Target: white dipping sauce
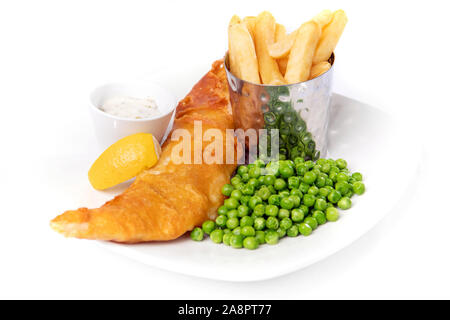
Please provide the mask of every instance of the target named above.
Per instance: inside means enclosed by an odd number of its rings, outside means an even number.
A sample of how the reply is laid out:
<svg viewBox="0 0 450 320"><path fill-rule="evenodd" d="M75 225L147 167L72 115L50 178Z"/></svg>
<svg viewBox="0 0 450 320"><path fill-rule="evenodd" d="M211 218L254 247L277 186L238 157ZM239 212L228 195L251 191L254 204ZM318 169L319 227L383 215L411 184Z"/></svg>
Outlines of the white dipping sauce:
<svg viewBox="0 0 450 320"><path fill-rule="evenodd" d="M123 118L134 119L143 119L150 118L161 114L154 100L150 98L140 98L117 96L106 100L103 104L99 109L111 115Z"/></svg>

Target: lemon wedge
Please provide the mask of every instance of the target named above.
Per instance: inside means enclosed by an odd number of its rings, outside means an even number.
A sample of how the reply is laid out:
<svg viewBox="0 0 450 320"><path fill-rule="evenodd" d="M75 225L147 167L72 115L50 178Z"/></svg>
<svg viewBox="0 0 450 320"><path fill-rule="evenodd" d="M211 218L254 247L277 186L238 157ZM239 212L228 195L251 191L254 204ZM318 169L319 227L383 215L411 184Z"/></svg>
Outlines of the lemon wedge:
<svg viewBox="0 0 450 320"><path fill-rule="evenodd" d="M161 148L157 140L150 133L137 133L121 139L106 149L94 163L88 173L88 177L91 184L95 189L102 190L109 188L137 176L140 172L153 166L157 163L161 152Z"/></svg>

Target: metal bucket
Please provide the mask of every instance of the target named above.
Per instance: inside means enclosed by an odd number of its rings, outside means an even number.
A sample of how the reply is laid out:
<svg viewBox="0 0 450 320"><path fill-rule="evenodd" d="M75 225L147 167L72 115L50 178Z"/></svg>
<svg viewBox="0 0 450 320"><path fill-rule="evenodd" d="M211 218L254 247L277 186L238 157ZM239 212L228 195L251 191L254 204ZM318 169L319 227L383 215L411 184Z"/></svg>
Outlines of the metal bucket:
<svg viewBox="0 0 450 320"><path fill-rule="evenodd" d="M329 60L331 67L327 72L314 79L299 83L279 86L255 84L238 78L230 72L228 53L225 57L225 64L234 119L236 129L269 129L279 129L279 152L287 158L294 158L300 156L306 159L317 160L320 156L325 157L327 152L327 133L329 118L329 109L332 91L332 83L334 66L334 53Z"/></svg>

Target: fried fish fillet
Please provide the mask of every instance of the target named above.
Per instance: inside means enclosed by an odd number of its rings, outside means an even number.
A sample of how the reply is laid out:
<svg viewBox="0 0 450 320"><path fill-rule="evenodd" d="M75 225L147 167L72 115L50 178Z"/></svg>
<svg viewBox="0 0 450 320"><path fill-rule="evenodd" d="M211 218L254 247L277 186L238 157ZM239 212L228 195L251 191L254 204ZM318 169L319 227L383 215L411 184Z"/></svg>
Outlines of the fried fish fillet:
<svg viewBox="0 0 450 320"><path fill-rule="evenodd" d="M235 164L176 164L171 157L172 150L180 142L170 141L175 129L186 129L191 135L191 160L194 161L194 121L201 121L203 133L210 128L219 129L224 138L222 142L224 161L226 148L237 151L235 141L225 138L227 129L234 129L225 71L222 61L216 61L209 72L195 85L190 93L178 104L173 129L162 149L160 160L156 166L139 174L133 184L123 193L96 209L81 208L73 211L68 211L52 220L50 224L54 230L66 236L87 239L109 240L118 242L133 243L152 241L162 241L175 239L207 220L215 217L217 209L223 200L220 188L230 181L230 177L236 166ZM202 151L207 147L208 143L203 143Z"/></svg>

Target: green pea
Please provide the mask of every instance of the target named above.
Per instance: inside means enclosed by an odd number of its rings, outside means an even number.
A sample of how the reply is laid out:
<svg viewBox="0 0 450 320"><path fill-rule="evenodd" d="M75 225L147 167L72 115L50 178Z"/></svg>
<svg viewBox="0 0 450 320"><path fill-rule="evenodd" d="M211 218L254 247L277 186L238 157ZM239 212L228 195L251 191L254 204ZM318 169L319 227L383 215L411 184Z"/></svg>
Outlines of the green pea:
<svg viewBox="0 0 450 320"><path fill-rule="evenodd" d="M259 230L264 230L265 226L265 222L266 222L264 218L262 217L258 217L254 219L254 223L253 223L255 230L261 231Z"/></svg>
<svg viewBox="0 0 450 320"><path fill-rule="evenodd" d="M330 169L330 171L329 175L331 175L333 173L337 175L340 171L340 170L337 166L333 165L332 165Z"/></svg>
<svg viewBox="0 0 450 320"><path fill-rule="evenodd" d="M290 192L286 190L282 190L284 191L280 191L278 194L280 197L280 205L281 203L281 199L286 198L290 196Z"/></svg>
<svg viewBox="0 0 450 320"><path fill-rule="evenodd" d="M352 174L352 178L356 181L362 181L363 179L363 177L361 173L357 172L356 172Z"/></svg>
<svg viewBox="0 0 450 320"><path fill-rule="evenodd" d="M333 180L329 178L326 178L325 185L328 186L332 187L334 184Z"/></svg>
<svg viewBox="0 0 450 320"><path fill-rule="evenodd" d="M310 185L313 184L317 177L316 173L311 171L307 172L306 172L303 178L303 182Z"/></svg>
<svg viewBox="0 0 450 320"><path fill-rule="evenodd" d="M275 194L271 195L268 199L268 203L271 205L279 206L280 204L281 199L279 195L276 195Z"/></svg>
<svg viewBox="0 0 450 320"><path fill-rule="evenodd" d="M234 187L233 186L229 184L225 184L222 188L222 190L221 191L223 195L228 197L228 195L229 197L234 189Z"/></svg>
<svg viewBox="0 0 450 320"><path fill-rule="evenodd" d="M269 185L268 188L271 193L272 194L276 194L277 192L274 187L273 185Z"/></svg>
<svg viewBox="0 0 450 320"><path fill-rule="evenodd" d="M267 164L265 169L266 169L267 174L275 176L278 176L279 174L279 164L276 162L271 162Z"/></svg>
<svg viewBox="0 0 450 320"><path fill-rule="evenodd" d="M296 208L291 211L291 215L292 221L296 222L300 222L303 221L305 215L304 214L303 210Z"/></svg>
<svg viewBox="0 0 450 320"><path fill-rule="evenodd" d="M231 238L233 235L232 233L225 233L223 236L222 240L225 245L230 246L230 242Z"/></svg>
<svg viewBox="0 0 450 320"><path fill-rule="evenodd" d="M337 174L339 173L334 172L330 172L329 177L333 182L333 183L337 182Z"/></svg>
<svg viewBox="0 0 450 320"><path fill-rule="evenodd" d="M228 211L228 209L223 205L219 207L218 210L218 214L221 215L226 215Z"/></svg>
<svg viewBox="0 0 450 320"><path fill-rule="evenodd" d="M204 238L204 233L202 229L198 227L197 227L193 229L190 234L191 239L195 241L202 241Z"/></svg>
<svg viewBox="0 0 450 320"><path fill-rule="evenodd" d="M296 157L294 160L294 163L296 166L300 164L304 163L305 159L304 161L304 158L300 157Z"/></svg>
<svg viewBox="0 0 450 320"><path fill-rule="evenodd" d="M287 230L286 232L288 237L296 237L298 236L299 230L297 226L294 225L292 226L288 229Z"/></svg>
<svg viewBox="0 0 450 320"><path fill-rule="evenodd" d="M275 231L278 233L280 239L286 236L286 230L279 228Z"/></svg>
<svg viewBox="0 0 450 320"><path fill-rule="evenodd" d="M222 243L224 234L223 230L219 229L215 229L217 230L212 231L210 235L211 240L215 243L220 244L218 243Z"/></svg>
<svg viewBox="0 0 450 320"><path fill-rule="evenodd" d="M234 248L238 249L243 247L243 243L244 237L241 235L232 235L230 239L230 245Z"/></svg>
<svg viewBox="0 0 450 320"><path fill-rule="evenodd" d="M238 211L235 209L231 210L230 209L227 213L227 217L230 218L237 218L239 215Z"/></svg>
<svg viewBox="0 0 450 320"><path fill-rule="evenodd" d="M336 159L336 164L339 169L343 169L347 167L347 162L343 159L338 159L337 161Z"/></svg>
<svg viewBox="0 0 450 320"><path fill-rule="evenodd" d="M243 226L245 227L241 227L241 234L247 237L248 236L254 236L255 234L255 229L251 226Z"/></svg>
<svg viewBox="0 0 450 320"><path fill-rule="evenodd" d="M224 233L224 234L231 233L231 230L226 228L227 229L222 229Z"/></svg>
<svg viewBox="0 0 450 320"><path fill-rule="evenodd" d="M321 171L324 173L329 173L331 168L331 165L328 163L324 163L323 165L322 163Z"/></svg>
<svg viewBox="0 0 450 320"><path fill-rule="evenodd" d="M303 194L302 193L299 189L295 188L291 190L290 195L297 196L300 198L302 198Z"/></svg>
<svg viewBox="0 0 450 320"><path fill-rule="evenodd" d="M264 244L266 242L265 239L265 232L263 231L256 231L255 236L256 239L260 245Z"/></svg>
<svg viewBox="0 0 450 320"><path fill-rule="evenodd" d="M286 184L285 180L284 180L280 178L279 178L277 179L276 179L274 184L274 188L279 191L284 189L286 188Z"/></svg>
<svg viewBox="0 0 450 320"><path fill-rule="evenodd" d="M237 200L233 198L229 198L224 201L224 206L228 209L235 209L237 208L239 204L238 200Z"/></svg>
<svg viewBox="0 0 450 320"><path fill-rule="evenodd" d="M262 175L257 179L258 183L258 186L260 186L264 185L265 177L266 176Z"/></svg>
<svg viewBox="0 0 450 320"><path fill-rule="evenodd" d="M259 204L254 208L253 212L256 216L261 217L265 214L265 205L263 204Z"/></svg>
<svg viewBox="0 0 450 320"><path fill-rule="evenodd" d="M239 226L237 227L232 230L232 234L237 235L241 235L241 227Z"/></svg>
<svg viewBox="0 0 450 320"><path fill-rule="evenodd" d="M311 186L308 190L308 194L316 196L314 195L317 195L319 192L319 188L318 188L315 186Z"/></svg>
<svg viewBox="0 0 450 320"><path fill-rule="evenodd" d="M242 197L242 192L239 190L233 190L231 193L230 197L235 199L238 200Z"/></svg>
<svg viewBox="0 0 450 320"><path fill-rule="evenodd" d="M246 184L242 182L241 182L235 186L236 189L241 191L245 188Z"/></svg>
<svg viewBox="0 0 450 320"><path fill-rule="evenodd" d="M351 190L350 190L345 194L343 195L346 197L351 198L354 194L355 193Z"/></svg>
<svg viewBox="0 0 450 320"><path fill-rule="evenodd" d="M284 230L288 230L292 225L293 224L291 219L289 218L283 218L280 222L280 228Z"/></svg>
<svg viewBox="0 0 450 320"><path fill-rule="evenodd" d="M308 207L313 207L315 203L316 199L316 197L312 195L308 194L305 194L302 200L304 205Z"/></svg>
<svg viewBox="0 0 450 320"><path fill-rule="evenodd" d="M254 222L254 219L249 216L246 216L242 217L240 221L240 225L241 227L248 226L252 226Z"/></svg>
<svg viewBox="0 0 450 320"><path fill-rule="evenodd" d="M279 241L279 236L277 232L273 230L267 230L265 234L265 242L270 245L274 245L278 243Z"/></svg>
<svg viewBox="0 0 450 320"><path fill-rule="evenodd" d="M265 213L267 216L276 217L278 215L278 211L279 211L278 207L274 205L267 205L265 208Z"/></svg>
<svg viewBox="0 0 450 320"><path fill-rule="evenodd" d="M288 178L294 175L294 169L289 166L284 166L280 167L280 175L284 178Z"/></svg>
<svg viewBox="0 0 450 320"><path fill-rule="evenodd" d="M285 197L287 198L282 198L280 202L280 206L284 209L291 210L294 206L294 201L289 197Z"/></svg>
<svg viewBox="0 0 450 320"><path fill-rule="evenodd" d="M328 196L328 200L332 203L335 204L341 199L341 195L338 191L334 190L333 191L332 190Z"/></svg>
<svg viewBox="0 0 450 320"><path fill-rule="evenodd" d="M250 179L250 177L248 173L244 173L246 174L241 175L242 182L247 183Z"/></svg>
<svg viewBox="0 0 450 320"><path fill-rule="evenodd" d="M231 179L231 185L235 187L239 184L242 183L242 180L240 176L237 175L235 176ZM231 195L231 192L230 193Z"/></svg>
<svg viewBox="0 0 450 320"><path fill-rule="evenodd" d="M312 227L305 223L300 223L298 227L299 232L304 236L308 236L313 232Z"/></svg>
<svg viewBox="0 0 450 320"><path fill-rule="evenodd" d="M258 167L254 167L250 169L248 173L251 179L252 178L256 178L256 179L260 177L261 175L261 169Z"/></svg>
<svg viewBox="0 0 450 320"><path fill-rule="evenodd" d="M305 162L306 167L307 165L308 170L312 169L314 166L314 162L310 160L309 160Z"/></svg>
<svg viewBox="0 0 450 320"><path fill-rule="evenodd" d="M336 221L339 219L339 214L338 210L334 207L328 207L326 211L326 215L327 221L335 222Z"/></svg>
<svg viewBox="0 0 450 320"><path fill-rule="evenodd" d="M322 176L318 176L315 182L315 185L319 188L324 187L326 184L326 177L325 177L321 175Z"/></svg>
<svg viewBox="0 0 450 320"><path fill-rule="evenodd" d="M223 215L221 215L217 217L215 221L217 226L222 227L226 226L227 218L227 216Z"/></svg>
<svg viewBox="0 0 450 320"><path fill-rule="evenodd" d="M347 182L343 181L340 181L335 184L335 188L342 196L342 194L346 194L350 189L351 188L349 184Z"/></svg>
<svg viewBox="0 0 450 320"><path fill-rule="evenodd" d="M349 180L349 176L344 173L340 172L341 173L338 173L336 178L337 182L347 182Z"/></svg>
<svg viewBox="0 0 450 320"><path fill-rule="evenodd" d="M268 186L270 185L274 185L274 184L276 180L276 179L275 175L268 175L264 176L264 185Z"/></svg>
<svg viewBox="0 0 450 320"><path fill-rule="evenodd" d="M295 195L291 195L287 198L293 201L294 205L294 207L299 207L301 202L301 198Z"/></svg>
<svg viewBox="0 0 450 320"><path fill-rule="evenodd" d="M319 195L322 196L327 197L331 191L327 188L323 187L319 189Z"/></svg>
<svg viewBox="0 0 450 320"><path fill-rule="evenodd" d="M241 165L240 167L239 165L237 172L240 175L244 175L242 174L248 173L248 169L245 165Z"/></svg>
<svg viewBox="0 0 450 320"><path fill-rule="evenodd" d="M240 205L237 210L238 214L238 217L242 218L243 217L248 215L249 213L249 209L248 207L244 205Z"/></svg>
<svg viewBox="0 0 450 320"><path fill-rule="evenodd" d="M267 218L266 223L266 227L269 229L274 230L278 229L279 225L278 219L275 217L271 216Z"/></svg>
<svg viewBox="0 0 450 320"><path fill-rule="evenodd" d="M271 195L271 194L270 190L266 187L261 187L260 191L259 189L257 193L257 195L262 198L261 199L265 201L265 200L269 200L268 199Z"/></svg>
<svg viewBox="0 0 450 320"><path fill-rule="evenodd" d="M239 222L238 218L234 217L233 218L229 218L226 222L226 224L227 228L232 229L237 228L235 227L239 226Z"/></svg>
<svg viewBox="0 0 450 320"><path fill-rule="evenodd" d="M251 178L247 183L247 185L253 187L255 189L257 189L260 185L260 184L258 180L259 179Z"/></svg>
<svg viewBox="0 0 450 320"><path fill-rule="evenodd" d="M266 167L265 166L265 164L264 160L260 159L256 159L258 160L255 160L254 164L259 167L262 168Z"/></svg>
<svg viewBox="0 0 450 320"><path fill-rule="evenodd" d="M251 209L255 209L255 208L258 204L262 204L262 199L258 196L252 196L249 201L248 204L248 205Z"/></svg>
<svg viewBox="0 0 450 320"><path fill-rule="evenodd" d="M326 217L324 212L319 210L317 210L313 212L312 217L316 220L319 225L325 224L327 221Z"/></svg>
<svg viewBox="0 0 450 320"><path fill-rule="evenodd" d="M288 218L290 217L290 211L286 209L281 208L280 210L279 208L278 217L279 219Z"/></svg>
<svg viewBox="0 0 450 320"><path fill-rule="evenodd" d="M243 244L244 248L251 250L254 250L258 248L259 244L258 240L254 237L252 236L244 239Z"/></svg>
<svg viewBox="0 0 450 320"><path fill-rule="evenodd" d="M291 189L297 189L299 187L300 183L300 178L295 176L292 176L288 178L288 188Z"/></svg>
<svg viewBox="0 0 450 320"><path fill-rule="evenodd" d="M306 165L304 164L298 164L300 165L296 165L296 171L298 176L304 176L305 173L308 172L308 169Z"/></svg>
<svg viewBox="0 0 450 320"><path fill-rule="evenodd" d="M364 194L365 190L365 187L364 183L357 181L359 182L355 182L352 186L353 192L358 195L360 195Z"/></svg>
<svg viewBox="0 0 450 320"><path fill-rule="evenodd" d="M338 202L338 204L337 204L340 209L345 210L349 209L352 205L350 198L346 197L342 197Z"/></svg>
<svg viewBox="0 0 450 320"><path fill-rule="evenodd" d="M254 194L255 190L256 189L252 186L248 185L246 185L242 191L243 194L246 195L250 195L250 196Z"/></svg>
<svg viewBox="0 0 450 320"><path fill-rule="evenodd" d="M204 232L205 233L209 235L215 228L216 226L214 222L215 221L207 220L209 221L205 221L202 225L202 229Z"/></svg>
<svg viewBox="0 0 450 320"><path fill-rule="evenodd" d="M304 223L308 224L313 230L317 228L318 227L318 223L316 219L310 216L311 217L307 217L304 219Z"/></svg>
<svg viewBox="0 0 450 320"><path fill-rule="evenodd" d="M317 210L324 211L328 207L327 205L327 201L323 199L319 198L317 198L314 207Z"/></svg>
<svg viewBox="0 0 450 320"><path fill-rule="evenodd" d="M303 182L301 182L299 188L299 190L303 193L301 194L306 194L308 191L310 187L309 185Z"/></svg>

